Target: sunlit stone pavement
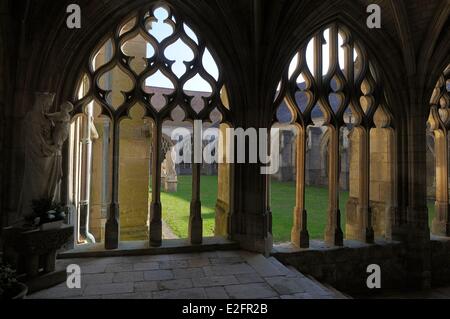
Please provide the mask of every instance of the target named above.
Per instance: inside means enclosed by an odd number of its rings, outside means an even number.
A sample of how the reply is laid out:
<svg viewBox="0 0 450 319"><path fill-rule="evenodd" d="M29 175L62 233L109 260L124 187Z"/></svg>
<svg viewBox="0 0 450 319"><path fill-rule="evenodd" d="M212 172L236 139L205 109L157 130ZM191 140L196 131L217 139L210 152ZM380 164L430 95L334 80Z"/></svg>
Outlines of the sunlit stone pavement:
<svg viewBox="0 0 450 319"><path fill-rule="evenodd" d="M322 299L345 298L345 296L334 290L326 287L304 276L295 270L286 267L273 258L266 258L261 255L242 251L219 251L213 252L188 254L105 258L72 259L58 261L60 268L70 264L78 264L81 268L81 289L69 289L65 283L26 297L32 299L184 299Z"/></svg>

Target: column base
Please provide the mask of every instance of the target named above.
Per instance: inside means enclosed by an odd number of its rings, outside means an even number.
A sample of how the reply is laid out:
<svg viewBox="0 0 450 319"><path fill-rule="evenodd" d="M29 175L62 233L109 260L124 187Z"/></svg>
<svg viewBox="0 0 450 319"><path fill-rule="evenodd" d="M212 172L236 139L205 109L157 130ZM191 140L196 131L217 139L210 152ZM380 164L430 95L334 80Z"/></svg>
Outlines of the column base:
<svg viewBox="0 0 450 319"><path fill-rule="evenodd" d="M232 236L232 240L239 242L241 249L253 252L262 254L266 256L269 256L272 250L273 246L273 238L270 233L266 238L256 238L253 236L240 234Z"/></svg>
<svg viewBox="0 0 450 319"><path fill-rule="evenodd" d="M201 217L201 202L199 201L193 201L195 202L191 202L191 212L189 222L189 232L188 236L189 240L192 245L198 245L202 244L203 240L203 221Z"/></svg>
<svg viewBox="0 0 450 319"><path fill-rule="evenodd" d="M238 241L242 249L248 250L254 252L261 253L267 256L272 252L273 244L273 237L270 231L270 220L271 212L265 212L261 214L245 214L235 213L231 214L230 225L231 223L231 240Z"/></svg>
<svg viewBox="0 0 450 319"><path fill-rule="evenodd" d="M309 248L310 244L309 231L308 233L307 226L307 212L306 210L300 211L300 209L296 208L294 210L294 214L295 218L299 217L300 221L292 228L291 235L291 240L294 245L300 248L305 248L303 249Z"/></svg>
<svg viewBox="0 0 450 319"><path fill-rule="evenodd" d="M118 224L117 216L119 216L119 205L117 204L111 204L110 209L110 213L109 211L110 217L107 221L105 227L105 249L110 250L117 249L119 245L119 222Z"/></svg>
<svg viewBox="0 0 450 319"><path fill-rule="evenodd" d="M229 205L224 202L220 200L218 200L216 204L215 214L216 212L215 221L215 236L217 236L228 237L229 233L229 221L230 217L229 210Z"/></svg>
<svg viewBox="0 0 450 319"><path fill-rule="evenodd" d="M333 210L328 212L329 216L331 216L335 215L336 217L336 225L328 225L326 230L325 233L325 243L331 246L337 246L341 247L344 245L343 242L343 233L341 229L340 222L340 210L336 210L336 211Z"/></svg>
<svg viewBox="0 0 450 319"><path fill-rule="evenodd" d="M370 207L363 207L359 206L358 209L358 214L360 215L361 225L362 234L361 235L361 241L363 241L368 244L373 244L375 240L375 236L373 227L372 226L372 212Z"/></svg>
<svg viewBox="0 0 450 319"><path fill-rule="evenodd" d="M149 227L150 239L150 246L153 247L160 247L162 244L162 227L161 212L162 210L161 203L152 203L150 208L151 214L151 219Z"/></svg>

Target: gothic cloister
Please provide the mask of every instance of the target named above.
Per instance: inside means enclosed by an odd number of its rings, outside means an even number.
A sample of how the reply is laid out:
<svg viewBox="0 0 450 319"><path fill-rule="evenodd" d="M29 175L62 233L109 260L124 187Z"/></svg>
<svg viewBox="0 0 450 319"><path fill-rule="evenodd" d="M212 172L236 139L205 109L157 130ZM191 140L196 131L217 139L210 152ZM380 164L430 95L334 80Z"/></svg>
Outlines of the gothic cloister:
<svg viewBox="0 0 450 319"><path fill-rule="evenodd" d="M254 289L254 298L343 298L376 293L366 286L368 265L379 265L382 272L382 291L408 289L412 292L450 286L449 138L450 120L450 0L269 0L170 0L76 1L82 10L81 29L68 29L66 7L75 1L0 1L0 242L5 246L6 228L20 224L31 210L32 186L53 183L51 174L31 172L32 111L61 114L69 101L73 107L64 144L51 144L59 149L52 165L61 165L51 196L62 204L67 214L65 222L73 228L70 241L57 254L57 267L76 262L86 268L93 284L80 292L68 292L62 285L36 293L35 298L100 296L106 298L246 298L241 290ZM274 242L278 214L273 213L274 180L289 181L296 192L288 212L290 242ZM227 134L229 129L255 129L276 137L265 141L260 133L253 146L250 132L243 141ZM308 193L311 186L324 189L327 209L318 213ZM381 7L381 29L367 27L367 6L374 3ZM262 174L268 163L253 159L270 151L281 167L273 174ZM311 235L310 221L323 214L321 239ZM219 162L196 161L195 149L208 149ZM179 197L183 180L189 181L189 200ZM213 176L214 189L205 188L206 176ZM211 197L214 203L205 208L205 196ZM280 155L276 154L275 140L281 142ZM174 163L172 153L185 160ZM183 201L184 206L175 206L174 201ZM51 130L59 130L56 121Z"/></svg>

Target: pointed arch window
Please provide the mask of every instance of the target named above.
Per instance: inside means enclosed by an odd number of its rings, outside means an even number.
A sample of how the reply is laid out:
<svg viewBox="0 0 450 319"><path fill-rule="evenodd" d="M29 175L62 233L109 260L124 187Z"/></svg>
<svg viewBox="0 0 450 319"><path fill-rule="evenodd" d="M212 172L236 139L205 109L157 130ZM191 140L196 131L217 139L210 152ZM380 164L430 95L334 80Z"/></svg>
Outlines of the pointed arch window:
<svg viewBox="0 0 450 319"><path fill-rule="evenodd" d="M450 236L449 196L449 141L450 119L450 65L448 65L440 77L436 85L430 102L431 108L428 123L428 128L434 139L435 175L435 215L432 221L431 230L433 234L440 236ZM431 175L430 172L426 175Z"/></svg>
<svg viewBox="0 0 450 319"><path fill-rule="evenodd" d="M285 113L291 114L290 124L297 126L296 155L296 203L291 241L297 246L303 248L309 247L309 238L305 191L307 187L307 154L318 154L318 152L308 152L308 147L314 144L310 130L314 126L322 127L322 132L328 135L328 152L327 159L319 159L327 165L328 191L328 207L325 237L326 244L342 246L344 237L341 221L340 194L343 165L343 148L351 145L351 153L347 151L349 164L353 161L356 166L350 169L349 175L350 199L347 204L346 237L372 243L377 232L387 235L387 218L383 218L385 224L380 231L374 223L375 201L382 202L383 206L377 214L382 215L394 205L392 198L377 198L373 189L383 184L388 185L393 192L393 181L387 178L394 162L392 150L377 150L377 146L371 147L371 140L378 139L376 129L392 129L392 122L380 81L380 75L361 42L356 39L347 27L336 22L322 28L297 50L289 66L284 70L275 101L274 106L278 115L283 108ZM378 153L388 153L386 162L377 167L387 171L384 179L371 174L374 170L370 167L378 165L370 156ZM387 138L392 145L393 137L390 130Z"/></svg>
<svg viewBox="0 0 450 319"><path fill-rule="evenodd" d="M112 30L94 50L81 73L79 83L76 91L75 114L82 114L85 123L78 123L72 130L72 141L75 141L71 156L73 179L72 192L78 196L79 202L89 206L90 176L100 172L89 166L89 156L93 151L90 144L79 146L77 142L90 139L91 134L88 129L82 129L91 126L96 121L102 121L101 137L103 141L103 148L99 151L102 157L107 159L101 169L104 173L103 179L102 212L106 217L105 236L105 248L110 249L117 248L119 240L119 194L121 147L121 122L125 119L139 117L142 121L139 131L122 129L128 135L138 135L143 138L151 136L150 172L143 172L151 178L151 194L150 215L148 222L151 246L160 246L162 239L161 200L161 163L164 159L163 145L167 139L163 133L163 121L174 121L177 113L185 120L209 122L220 117L219 123L230 123L230 109L227 100L222 69L215 56L206 43L188 24L172 5L158 2L132 13ZM201 164L193 163L193 184L189 232L191 244L201 243L202 237L201 229L200 180ZM86 231L86 216L89 212L89 207L84 207L80 216L82 225L78 229ZM89 234L85 233L83 239L90 238ZM111 177L104 177L110 172ZM84 152L78 148L84 148Z"/></svg>

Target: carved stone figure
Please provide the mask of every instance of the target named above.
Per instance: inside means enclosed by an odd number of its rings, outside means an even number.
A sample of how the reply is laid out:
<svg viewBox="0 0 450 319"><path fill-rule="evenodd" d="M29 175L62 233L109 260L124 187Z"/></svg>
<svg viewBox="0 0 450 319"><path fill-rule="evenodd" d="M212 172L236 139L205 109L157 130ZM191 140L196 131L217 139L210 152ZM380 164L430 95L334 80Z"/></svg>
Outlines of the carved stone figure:
<svg viewBox="0 0 450 319"><path fill-rule="evenodd" d="M177 192L177 186L178 182L175 163L173 159L173 152L174 152L173 148L167 152L166 155L165 159L162 165L162 169L163 183L165 191L170 193Z"/></svg>
<svg viewBox="0 0 450 319"><path fill-rule="evenodd" d="M61 148L69 136L71 120L70 112L73 110L73 104L69 102L66 102L61 105L61 111L56 113L46 114L46 117L52 121L54 126L52 136L53 144L58 147Z"/></svg>
<svg viewBox="0 0 450 319"><path fill-rule="evenodd" d="M62 147L65 141L68 137L70 125L70 117L69 113L73 106L69 103L64 103L60 113L49 114L49 110L53 104L55 94L50 93L36 93L33 108L25 117L23 130L25 163L24 174L19 206L19 217L22 218L32 215L32 209L31 204L34 199L51 198L58 200L59 187L62 177Z"/></svg>

